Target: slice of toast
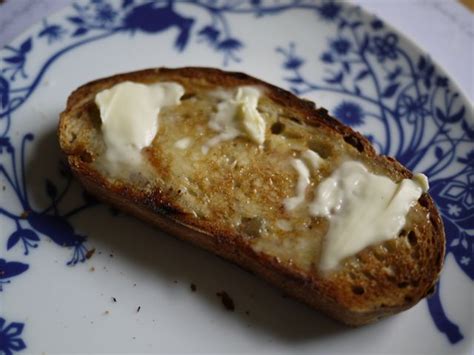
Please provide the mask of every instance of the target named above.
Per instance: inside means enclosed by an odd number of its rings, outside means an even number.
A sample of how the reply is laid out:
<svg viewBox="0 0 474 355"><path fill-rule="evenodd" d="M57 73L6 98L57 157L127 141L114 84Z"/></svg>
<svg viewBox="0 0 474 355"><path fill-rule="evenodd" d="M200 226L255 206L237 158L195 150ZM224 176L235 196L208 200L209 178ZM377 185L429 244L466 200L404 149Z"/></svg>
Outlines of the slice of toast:
<svg viewBox="0 0 474 355"><path fill-rule="evenodd" d="M244 74L227 72L215 69L190 67L175 69L159 68L117 75L83 85L70 95L65 111L61 115L58 134L61 147L73 172L88 191L104 201L157 226L163 230L234 262L255 273L293 297L349 325L362 325L409 308L433 291L444 261L445 241L442 221L431 197L424 192L406 216L406 222L400 233L387 241L372 245L345 259L340 267L328 273L318 271L318 260L329 223L326 218L314 217L302 212L289 215L282 202L293 195L298 176L287 160L307 148L319 154L326 162L310 180L314 188L346 159L360 161L371 173L386 176L396 183L414 175L391 157L377 155L367 139L330 116L327 111L286 91ZM125 81L148 84L160 82L175 82L184 86L185 92L179 105L165 108L159 113L159 130L151 145L141 150L146 165L139 169L123 169L119 175L109 174L102 160L106 148L101 129L101 118L95 99L96 93ZM233 90L243 86L258 87L263 93L258 102L258 109L266 123L264 144L260 146L242 136L222 142L204 153L201 148L216 133L207 125L222 98L212 93L218 90ZM185 138L187 149L177 148L177 142Z"/></svg>

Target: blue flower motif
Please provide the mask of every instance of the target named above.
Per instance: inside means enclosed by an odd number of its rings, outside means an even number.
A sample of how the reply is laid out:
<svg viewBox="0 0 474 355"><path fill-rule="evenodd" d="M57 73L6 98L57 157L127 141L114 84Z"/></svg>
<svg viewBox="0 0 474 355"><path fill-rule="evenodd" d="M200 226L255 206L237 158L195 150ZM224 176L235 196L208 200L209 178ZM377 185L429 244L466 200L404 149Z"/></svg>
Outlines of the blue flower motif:
<svg viewBox="0 0 474 355"><path fill-rule="evenodd" d="M341 11L341 6L334 2L330 1L322 4L318 9L318 11L320 15L323 19L331 21L336 19L340 13Z"/></svg>
<svg viewBox="0 0 474 355"><path fill-rule="evenodd" d="M376 19L371 22L371 26L374 30L378 30L383 28L384 26L383 22L379 19Z"/></svg>
<svg viewBox="0 0 474 355"><path fill-rule="evenodd" d="M454 204L447 204L448 210L448 214L455 217L459 217L462 210L459 206L460 205Z"/></svg>
<svg viewBox="0 0 474 355"><path fill-rule="evenodd" d="M474 166L474 149L467 153L465 158L462 157L458 158L458 161L468 166Z"/></svg>
<svg viewBox="0 0 474 355"><path fill-rule="evenodd" d="M202 37L205 40L212 44L216 43L220 33L221 32L214 27L209 25L201 29L198 33L198 35Z"/></svg>
<svg viewBox="0 0 474 355"><path fill-rule="evenodd" d="M296 70L301 67L304 63L304 60L295 54L295 45L292 41L290 44L288 49L285 49L281 47L278 47L276 51L282 54L286 58L284 63L283 64L284 68L290 70Z"/></svg>
<svg viewBox="0 0 474 355"><path fill-rule="evenodd" d="M9 137L0 137L0 154L2 154L4 150L4 148L7 153L11 153L13 150L13 146L11 145Z"/></svg>
<svg viewBox="0 0 474 355"><path fill-rule="evenodd" d="M364 117L365 115L362 108L357 104L352 102L344 101L334 109L334 115L345 123L351 126L359 126L365 123Z"/></svg>
<svg viewBox="0 0 474 355"><path fill-rule="evenodd" d="M338 38L340 39L333 40L330 45L333 51L339 54L340 55L346 55L349 51L351 47L351 44L347 39L343 38Z"/></svg>
<svg viewBox="0 0 474 355"><path fill-rule="evenodd" d="M24 327L24 323L19 323L13 322L7 325L5 319L0 317L0 353L7 355L13 355L13 351L14 352L20 351L26 348L26 344L20 337Z"/></svg>
<svg viewBox="0 0 474 355"><path fill-rule="evenodd" d="M397 108L397 112L400 117L406 117L407 121L413 124L417 119L421 119L429 113L427 109L426 110L426 105L428 101L428 95L422 95L415 99L408 95L402 95L399 103Z"/></svg>
<svg viewBox="0 0 474 355"><path fill-rule="evenodd" d="M384 62L386 58L393 60L398 58L397 52L398 36L393 33L389 33L383 37L377 36L373 37L373 44L371 48L371 52L375 54L379 62Z"/></svg>
<svg viewBox="0 0 474 355"><path fill-rule="evenodd" d="M334 62L333 55L332 57L331 53L326 52L321 55L321 60L326 63L332 63Z"/></svg>
<svg viewBox="0 0 474 355"><path fill-rule="evenodd" d="M441 197L448 199L452 201L456 201L467 209L474 207L474 173L472 173L467 176L467 182L457 180L449 183L443 190L441 194Z"/></svg>
<svg viewBox="0 0 474 355"><path fill-rule="evenodd" d="M217 47L216 47L218 51L221 51L225 53L224 58L224 65L227 65L228 60L231 59L239 63L240 59L236 56L235 51L240 50L243 46L243 45L238 39L232 38L228 38L218 43Z"/></svg>
<svg viewBox="0 0 474 355"><path fill-rule="evenodd" d="M431 86L431 81L434 75L434 65L430 63L429 58L425 58L424 56L420 56L417 66L417 67L419 71L419 76L421 80L422 80L425 86L428 90ZM440 82L443 83L443 80Z"/></svg>
<svg viewBox="0 0 474 355"><path fill-rule="evenodd" d="M299 68L304 62L304 60L298 57L294 56L293 56L291 57L290 57L285 61L284 66L287 69L294 70Z"/></svg>
<svg viewBox="0 0 474 355"><path fill-rule="evenodd" d="M448 85L448 79L445 77L437 77L436 82L436 86L441 87L447 87Z"/></svg>
<svg viewBox="0 0 474 355"><path fill-rule="evenodd" d="M98 0L98 5L96 9L96 17L95 15L96 20L102 23L111 23L114 21L117 16L117 12L113 9L111 5L107 3L103 3L99 1Z"/></svg>
<svg viewBox="0 0 474 355"><path fill-rule="evenodd" d="M43 21L43 25L44 29L39 32L38 37L43 37L47 38L48 44L50 44L61 39L62 37L66 32L60 25L52 24L48 24L46 20Z"/></svg>

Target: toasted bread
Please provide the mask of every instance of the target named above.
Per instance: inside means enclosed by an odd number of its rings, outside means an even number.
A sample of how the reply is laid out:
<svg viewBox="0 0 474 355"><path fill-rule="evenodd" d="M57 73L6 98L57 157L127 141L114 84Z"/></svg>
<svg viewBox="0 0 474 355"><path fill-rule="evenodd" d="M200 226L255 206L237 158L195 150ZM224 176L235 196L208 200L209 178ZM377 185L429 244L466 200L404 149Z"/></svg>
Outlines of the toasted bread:
<svg viewBox="0 0 474 355"><path fill-rule="evenodd" d="M281 202L293 194L298 174L288 165L288 158L302 149L313 149L327 162L312 179L314 187L339 164L343 156L362 162L372 173L387 176L394 182L413 177L412 173L391 157L377 155L368 140L329 115L328 111L279 88L244 74L227 72L215 69L190 67L175 69L159 68L117 75L88 83L75 90L69 97L65 111L61 114L58 133L61 148L71 169L87 190L105 202L148 222L173 235L193 243L248 269L295 298L348 325L362 325L410 308L433 290L443 264L445 248L445 237L441 218L430 196L424 192L408 213L405 226L400 234L383 243L370 246L344 261L343 265L330 273L322 273L318 270L317 261L329 222L323 218L315 218L303 213L288 218ZM148 167L142 171L125 171L119 176L110 175L101 164L105 148L101 130L100 114L94 100L97 93L124 81L151 83L169 81L180 83L186 89L180 105L166 108L161 112L159 132L150 146L142 149ZM220 99L207 93L217 89L229 89L248 85L260 87L264 93L257 105L266 122L266 139L263 148L241 137L223 142L204 155L199 147L214 133L207 128L207 122ZM184 137L191 137L193 142L189 149L176 149L174 144ZM276 228L281 219L286 219L288 228Z"/></svg>

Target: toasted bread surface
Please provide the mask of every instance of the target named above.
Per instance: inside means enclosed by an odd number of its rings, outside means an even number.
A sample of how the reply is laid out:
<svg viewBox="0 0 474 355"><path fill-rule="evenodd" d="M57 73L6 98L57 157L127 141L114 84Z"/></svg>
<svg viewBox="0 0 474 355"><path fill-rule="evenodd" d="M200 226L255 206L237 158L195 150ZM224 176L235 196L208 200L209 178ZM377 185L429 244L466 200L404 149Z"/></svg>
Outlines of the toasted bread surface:
<svg viewBox="0 0 474 355"><path fill-rule="evenodd" d="M352 325L364 324L411 307L432 290L440 272L444 258L444 233L441 219L430 196L423 193L416 205L410 209L405 226L400 234L387 242L366 248L352 257L346 259L341 267L329 273L320 273L317 266L328 223L324 218L312 217L301 207L290 214L281 203L293 194L298 175L287 162L305 149L312 149L326 161L311 179L311 186L315 187L346 159L361 161L372 173L387 176L396 183L413 174L392 158L377 155L366 139L330 116L326 110L281 89L241 73L232 73L210 68L188 68L172 69L160 68L118 75L88 83L71 94L59 123L59 141L73 172L90 192L102 199L181 238L192 242L249 269L293 296L337 319ZM162 109L159 118L159 130L151 145L143 150L146 164L140 171L125 171L119 176L109 174L103 162L105 147L101 131L101 120L94 99L98 92L125 80L143 83L173 81L181 84L186 89L180 105ZM266 140L261 148L243 136L222 142L203 154L201 146L215 134L208 126L209 118L215 111L220 99L211 93L217 90L229 90L248 85L258 87L263 93L258 103L258 109L266 121ZM191 142L187 149L177 149L175 143L185 137Z"/></svg>

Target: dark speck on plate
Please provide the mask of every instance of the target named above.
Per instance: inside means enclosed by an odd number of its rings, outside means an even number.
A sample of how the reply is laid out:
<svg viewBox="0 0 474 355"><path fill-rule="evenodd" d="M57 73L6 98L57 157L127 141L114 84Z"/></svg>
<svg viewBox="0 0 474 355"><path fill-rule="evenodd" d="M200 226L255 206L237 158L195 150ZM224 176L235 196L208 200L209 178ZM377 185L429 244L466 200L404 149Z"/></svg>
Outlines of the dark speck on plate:
<svg viewBox="0 0 474 355"><path fill-rule="evenodd" d="M216 294L220 299L221 297L221 301L226 310L230 311L234 311L235 310L235 306L234 302L230 296L224 291L220 291L222 292L217 292Z"/></svg>
<svg viewBox="0 0 474 355"><path fill-rule="evenodd" d="M85 259L90 259L94 254L96 250L95 248L88 250L85 256L87 258Z"/></svg>

